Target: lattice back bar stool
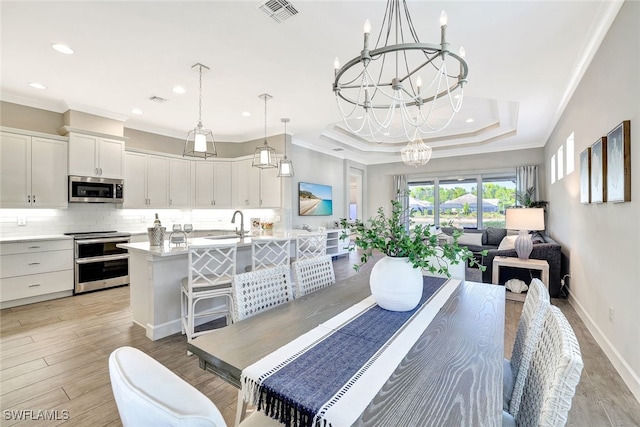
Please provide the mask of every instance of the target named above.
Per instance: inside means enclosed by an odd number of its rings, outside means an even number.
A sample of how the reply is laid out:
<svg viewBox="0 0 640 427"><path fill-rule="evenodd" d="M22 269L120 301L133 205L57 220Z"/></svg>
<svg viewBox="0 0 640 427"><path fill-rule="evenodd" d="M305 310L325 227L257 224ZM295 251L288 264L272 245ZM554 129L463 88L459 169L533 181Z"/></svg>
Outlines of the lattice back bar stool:
<svg viewBox="0 0 640 427"><path fill-rule="evenodd" d="M326 255L327 237L326 233L312 233L308 234L301 234L296 236L296 261L299 261L307 259L314 258Z"/></svg>
<svg viewBox="0 0 640 427"><path fill-rule="evenodd" d="M290 239L278 238L261 238L252 240L252 262L251 271L278 266L285 265L289 268L290 262Z"/></svg>
<svg viewBox="0 0 640 427"><path fill-rule="evenodd" d="M292 264L294 274L295 290L295 296L298 297L331 285L335 283L335 275L331 256L326 255L318 257L295 261Z"/></svg>
<svg viewBox="0 0 640 427"><path fill-rule="evenodd" d="M574 332L562 312L556 306L550 306L545 315L541 337L534 351L526 380L522 399L516 417L503 411L503 426L541 426L560 427L565 425L573 396L584 366L578 342Z"/></svg>
<svg viewBox="0 0 640 427"><path fill-rule="evenodd" d="M195 332L196 319L218 316L222 315L226 316L227 324L231 324L232 290L232 280L236 271L236 261L237 247L236 243L230 244L224 244L195 245L190 245L188 253L188 276L181 280L181 319L183 333L187 334L188 341L195 337L208 332L207 330ZM225 305L222 309L219 305L206 307L200 311L196 310L198 303L220 297L226 298Z"/></svg>
<svg viewBox="0 0 640 427"><path fill-rule="evenodd" d="M293 291L290 276L290 267L282 265L277 267L265 268L250 272L234 275L232 287L233 309L233 321L235 322L250 317L284 303L293 300Z"/></svg>

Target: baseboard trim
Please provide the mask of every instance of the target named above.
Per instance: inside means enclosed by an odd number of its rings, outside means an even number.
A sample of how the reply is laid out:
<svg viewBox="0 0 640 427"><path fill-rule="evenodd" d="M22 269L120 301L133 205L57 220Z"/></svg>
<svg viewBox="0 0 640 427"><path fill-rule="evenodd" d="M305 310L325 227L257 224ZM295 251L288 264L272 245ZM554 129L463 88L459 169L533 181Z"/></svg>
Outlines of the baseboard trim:
<svg viewBox="0 0 640 427"><path fill-rule="evenodd" d="M615 348L612 344L602 332L577 299L570 293L568 298L569 302L573 307L578 315L581 319L596 341L600 346L636 399L640 403L640 378Z"/></svg>

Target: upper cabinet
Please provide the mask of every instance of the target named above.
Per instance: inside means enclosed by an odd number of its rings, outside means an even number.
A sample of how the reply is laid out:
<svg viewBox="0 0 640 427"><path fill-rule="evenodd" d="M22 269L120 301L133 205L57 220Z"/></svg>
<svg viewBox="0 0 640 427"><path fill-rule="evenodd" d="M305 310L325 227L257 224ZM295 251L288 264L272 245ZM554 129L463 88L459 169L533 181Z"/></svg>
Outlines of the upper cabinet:
<svg viewBox="0 0 640 427"><path fill-rule="evenodd" d="M191 183L191 161L181 159L171 158L169 161L169 206L172 208L190 208Z"/></svg>
<svg viewBox="0 0 640 427"><path fill-rule="evenodd" d="M0 208L67 208L67 140L46 138L6 132L1 132L0 137Z"/></svg>
<svg viewBox="0 0 640 427"><path fill-rule="evenodd" d="M229 208L233 207L232 194L232 162L227 162L195 161L195 208Z"/></svg>
<svg viewBox="0 0 640 427"><path fill-rule="evenodd" d="M125 174L124 169L124 141L119 140L70 132L69 135L69 175L102 177L105 178L123 178Z"/></svg>
<svg viewBox="0 0 640 427"><path fill-rule="evenodd" d="M260 208L260 169L252 167L252 159L244 159L233 162L233 183L232 187L235 195L235 206L239 208Z"/></svg>
<svg viewBox="0 0 640 427"><path fill-rule="evenodd" d="M277 177L278 172L277 168L260 169L260 208L279 208L281 204L281 178Z"/></svg>
<svg viewBox="0 0 640 427"><path fill-rule="evenodd" d="M124 208L189 208L190 180L190 173L191 161L132 152L125 152L125 187Z"/></svg>

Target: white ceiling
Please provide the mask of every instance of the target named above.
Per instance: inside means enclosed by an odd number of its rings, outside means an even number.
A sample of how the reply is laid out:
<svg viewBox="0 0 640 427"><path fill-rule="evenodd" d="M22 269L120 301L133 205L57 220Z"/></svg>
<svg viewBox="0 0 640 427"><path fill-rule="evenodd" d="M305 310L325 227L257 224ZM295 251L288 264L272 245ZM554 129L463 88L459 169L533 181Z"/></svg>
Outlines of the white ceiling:
<svg viewBox="0 0 640 427"><path fill-rule="evenodd" d="M300 14L280 24L273 21L259 10L260 1L8 1L1 1L1 100L62 112L71 109L123 120L126 127L182 138L198 121L198 73L190 68L199 62L212 68L203 75L203 125L212 129L218 141L241 142L264 137L264 103L257 95L269 93L267 132L270 136L284 132L280 117L291 117L286 131L294 134L294 144L369 164L398 161L399 144L374 144L344 131L332 89L334 57L339 56L342 63L359 54L362 44L362 24L369 17L376 35L384 12L386 1L291 1ZM449 128L428 141L437 157L543 146L580 78L621 6L619 1L449 1L408 1L413 21L422 42L439 43L439 14L444 8L448 15L448 38L453 51L464 45L470 70L463 108ZM75 55L63 55L51 49L51 43L65 43L74 49ZM32 89L27 83L37 81L49 87L45 90ZM147 99L153 95L169 99L160 105ZM187 88L182 96L171 91L176 84ZM132 108L142 109L143 115L132 115ZM251 111L251 117L242 117L243 111ZM471 125L464 122L470 117L476 119Z"/></svg>

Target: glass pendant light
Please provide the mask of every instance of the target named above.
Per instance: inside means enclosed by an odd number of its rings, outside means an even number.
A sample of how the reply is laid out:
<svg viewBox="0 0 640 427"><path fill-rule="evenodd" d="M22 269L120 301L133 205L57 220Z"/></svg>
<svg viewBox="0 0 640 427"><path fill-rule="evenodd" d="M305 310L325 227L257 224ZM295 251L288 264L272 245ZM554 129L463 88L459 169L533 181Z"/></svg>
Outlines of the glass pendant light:
<svg viewBox="0 0 640 427"><path fill-rule="evenodd" d="M294 177L294 171L292 161L287 158L287 141L286 126L290 119L288 118L281 118L281 122L284 123L284 154L283 158L279 162L278 173L277 177Z"/></svg>
<svg viewBox="0 0 640 427"><path fill-rule="evenodd" d="M202 69L209 70L207 66L197 63L191 69L198 68L199 72L199 114L198 123L195 128L189 131L188 133L183 152L183 156L195 157L207 159L209 157L216 157L217 155L213 134L211 130L203 127L202 122Z"/></svg>

